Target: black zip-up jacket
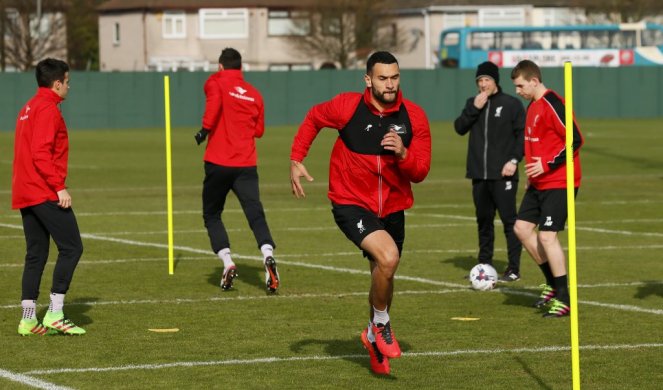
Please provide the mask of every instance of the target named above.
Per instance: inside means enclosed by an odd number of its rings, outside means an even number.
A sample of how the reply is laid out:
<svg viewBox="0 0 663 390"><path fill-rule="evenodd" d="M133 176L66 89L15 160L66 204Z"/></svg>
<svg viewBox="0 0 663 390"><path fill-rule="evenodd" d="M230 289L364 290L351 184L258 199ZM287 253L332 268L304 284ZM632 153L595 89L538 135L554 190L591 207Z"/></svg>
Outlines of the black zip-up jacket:
<svg viewBox="0 0 663 390"><path fill-rule="evenodd" d="M483 108L479 110L474 105L474 97L469 98L461 114L454 122L455 131L460 135L464 135L469 132L468 148L466 170L466 177L472 179L495 180L502 179L501 171L505 163L513 159L520 161L523 157L524 141L525 110L520 100L510 95L503 93L499 86L498 92L490 97ZM518 173L517 169L511 180L518 180Z"/></svg>

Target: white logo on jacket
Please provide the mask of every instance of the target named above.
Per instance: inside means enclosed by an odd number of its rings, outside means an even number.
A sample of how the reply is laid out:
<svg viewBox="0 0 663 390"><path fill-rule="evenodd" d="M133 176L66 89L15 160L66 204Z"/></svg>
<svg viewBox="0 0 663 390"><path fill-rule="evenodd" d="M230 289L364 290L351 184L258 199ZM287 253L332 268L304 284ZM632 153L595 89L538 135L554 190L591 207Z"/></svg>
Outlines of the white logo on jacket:
<svg viewBox="0 0 663 390"><path fill-rule="evenodd" d="M512 183L511 181L506 181L505 190L506 191L508 191L512 189L513 188Z"/></svg>
<svg viewBox="0 0 663 390"><path fill-rule="evenodd" d="M28 112L29 114L30 109L31 109L29 105L26 105L25 112L25 114L21 116L20 116L19 120L22 121L28 119L29 117Z"/></svg>
<svg viewBox="0 0 663 390"><path fill-rule="evenodd" d="M364 130L368 132L368 130L369 132L372 126L373 126L372 124L368 124Z"/></svg>
<svg viewBox="0 0 663 390"><path fill-rule="evenodd" d="M495 117L501 117L501 112L503 108L503 106L499 106L498 108L497 106L495 113Z"/></svg>
<svg viewBox="0 0 663 390"><path fill-rule="evenodd" d="M249 91L245 89L240 86L235 86L234 89L239 93L237 93L230 91L229 94L234 97L242 100L251 101L251 102L255 101L255 98L248 96L243 95Z"/></svg>
<svg viewBox="0 0 663 390"><path fill-rule="evenodd" d="M389 128L389 129L394 131L398 134L406 134L407 132L407 128L406 130L405 124L401 124L400 126L395 124L391 124Z"/></svg>

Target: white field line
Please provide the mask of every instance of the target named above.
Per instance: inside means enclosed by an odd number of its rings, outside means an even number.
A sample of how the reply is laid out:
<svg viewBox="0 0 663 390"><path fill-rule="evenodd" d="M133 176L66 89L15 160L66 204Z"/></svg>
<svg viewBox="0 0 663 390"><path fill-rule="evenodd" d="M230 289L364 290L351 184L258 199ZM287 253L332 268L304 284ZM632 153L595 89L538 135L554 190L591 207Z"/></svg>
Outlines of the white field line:
<svg viewBox="0 0 663 390"><path fill-rule="evenodd" d="M324 265L280 260L281 264L297 266L307 268L319 269L336 272L341 272L353 274L370 275L369 271L345 268L335 267ZM101 236L90 234L80 234L83 238L100 240L138 246L168 249L168 244L152 243ZM619 310L634 311L656 314L663 314L663 310L654 310L628 305L619 305L588 301L582 301L582 303L591 304L598 306L614 308ZM397 275L395 279L418 282L426 284L456 288L464 288L466 285L455 283L445 282L417 277L413 277L402 275ZM185 251L202 254L208 254L210 251L183 246L174 246L175 250ZM245 259L257 261L262 261L262 257L235 254L234 257L238 259ZM517 291L511 291L511 293L525 295L537 296L534 294ZM20 226L14 225L0 224L0 226L15 228L23 228ZM508 288L503 291L509 291Z"/></svg>
<svg viewBox="0 0 663 390"><path fill-rule="evenodd" d="M31 377L25 374L16 373L2 369L0 369L0 377L11 381L20 383L24 385L36 388L50 390L69 390L72 388L57 385L55 384Z"/></svg>
<svg viewBox="0 0 663 390"><path fill-rule="evenodd" d="M136 364L111 367L65 368L28 371L24 374L33 375L44 375L93 372L111 372L135 370L154 370L179 367L194 367L215 366L242 365L312 361L323 361L349 359L366 359L366 354L353 354L351 355L323 356L317 355L285 357L270 357L251 359L236 359L209 361L200 361L178 362L155 364ZM570 346L548 346L539 348L487 349L442 351L412 352L403 352L401 357L406 358L459 356L466 355L488 355L534 353L565 352L570 350ZM639 344L597 345L587 345L578 347L584 351L598 350L613 350L659 348L663 347L663 343L645 343Z"/></svg>
<svg viewBox="0 0 663 390"><path fill-rule="evenodd" d="M67 302L67 306L95 306L118 305L132 305L145 304L150 305L157 304L161 305L190 304L212 302L256 301L259 300L287 300L310 299L340 298L349 297L366 297L369 292L347 292L349 293L325 294L302 294L280 295L263 295L251 296L215 297L192 299L194 298L156 299L132 300L98 301L81 301ZM423 291L421 290L411 290L394 292L396 296L415 295L437 295L468 292L473 293L474 291L467 286L456 289L434 290ZM22 304L12 304L8 305L1 305L0 309L13 309L20 308ZM49 304L37 305L46 307Z"/></svg>

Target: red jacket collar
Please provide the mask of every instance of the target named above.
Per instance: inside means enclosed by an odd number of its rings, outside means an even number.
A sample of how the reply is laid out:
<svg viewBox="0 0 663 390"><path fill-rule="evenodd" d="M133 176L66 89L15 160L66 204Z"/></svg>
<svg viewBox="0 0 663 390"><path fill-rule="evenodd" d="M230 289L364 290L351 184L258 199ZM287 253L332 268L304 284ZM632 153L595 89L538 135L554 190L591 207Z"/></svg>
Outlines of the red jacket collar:
<svg viewBox="0 0 663 390"><path fill-rule="evenodd" d="M378 115L382 113L386 115L396 112L398 112L402 103L402 91L399 89L395 103L391 107L387 108L381 113L378 108L373 105L371 101L371 89L367 87L364 92L363 97L365 103L374 114Z"/></svg>
<svg viewBox="0 0 663 390"><path fill-rule="evenodd" d="M51 101L57 104L64 100L64 99L57 94L52 89L44 87L39 87L36 95L44 98L49 101Z"/></svg>
<svg viewBox="0 0 663 390"><path fill-rule="evenodd" d="M227 69L218 72L220 76L224 78L243 79L243 75L241 70L235 69Z"/></svg>

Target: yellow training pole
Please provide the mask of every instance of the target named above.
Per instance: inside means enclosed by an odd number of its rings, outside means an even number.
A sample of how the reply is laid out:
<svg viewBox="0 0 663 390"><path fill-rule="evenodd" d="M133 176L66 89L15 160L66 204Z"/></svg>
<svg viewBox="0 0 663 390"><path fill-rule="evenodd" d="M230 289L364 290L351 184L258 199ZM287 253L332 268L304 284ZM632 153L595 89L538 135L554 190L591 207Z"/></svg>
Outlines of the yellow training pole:
<svg viewBox="0 0 663 390"><path fill-rule="evenodd" d="M571 333L572 369L573 387L574 390L580 390L580 384L579 343L578 322L577 285L576 263L575 214L574 171L573 150L573 108L572 77L572 66L571 62L565 62L564 66L565 76L565 96L566 138L566 164L568 219L569 274L569 288L571 312L570 311Z"/></svg>
<svg viewBox="0 0 663 390"><path fill-rule="evenodd" d="M170 101L169 80L169 76L164 76L164 97L165 113L166 159L167 185L167 208L168 230L168 267L170 276L174 274L173 238L173 215L172 192L172 169L171 146L171 134L170 111Z"/></svg>

